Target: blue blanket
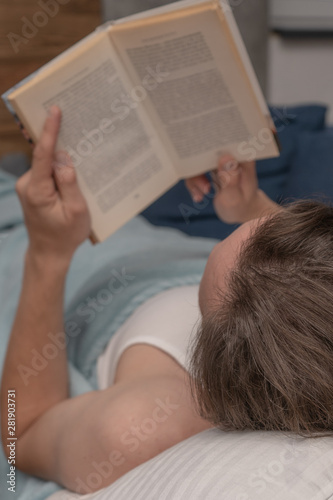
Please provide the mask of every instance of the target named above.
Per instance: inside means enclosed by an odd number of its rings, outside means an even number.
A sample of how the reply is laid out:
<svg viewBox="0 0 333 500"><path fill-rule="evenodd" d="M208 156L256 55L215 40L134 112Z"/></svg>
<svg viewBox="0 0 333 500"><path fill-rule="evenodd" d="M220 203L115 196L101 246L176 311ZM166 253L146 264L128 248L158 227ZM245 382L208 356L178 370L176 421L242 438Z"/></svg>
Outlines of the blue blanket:
<svg viewBox="0 0 333 500"><path fill-rule="evenodd" d="M88 242L81 246L73 260L67 281L65 303L65 328L69 338L68 349L71 395L75 396L97 388L96 379L96 361L111 337L136 307L155 294L172 287L199 283L208 256L217 241L190 237L176 230L155 228L139 216L102 244L94 247ZM0 333L1 337L0 352L0 367L2 371L7 344L19 297L22 280L23 260L27 245L27 236L19 203L14 190L14 178L0 170ZM59 489L55 483L43 481L23 474L17 471L16 482L16 497L20 500L43 500ZM6 484L9 467L2 451L0 456L1 490L1 499L13 498L13 494L7 491Z"/></svg>

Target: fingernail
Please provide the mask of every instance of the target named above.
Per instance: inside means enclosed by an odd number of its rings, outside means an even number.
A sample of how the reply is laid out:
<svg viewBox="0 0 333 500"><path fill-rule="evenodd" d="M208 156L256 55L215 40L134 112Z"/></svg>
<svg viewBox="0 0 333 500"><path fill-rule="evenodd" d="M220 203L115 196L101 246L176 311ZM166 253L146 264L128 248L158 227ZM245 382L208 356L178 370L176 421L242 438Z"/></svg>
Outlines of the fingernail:
<svg viewBox="0 0 333 500"><path fill-rule="evenodd" d="M211 188L210 184L206 184L203 188L203 192L206 196L207 195L210 193L211 189Z"/></svg>
<svg viewBox="0 0 333 500"><path fill-rule="evenodd" d="M54 168L58 168L58 169L66 167L73 167L70 156L66 152L60 151L55 154L55 158L53 164Z"/></svg>
<svg viewBox="0 0 333 500"><path fill-rule="evenodd" d="M235 160L230 160L232 161L228 161L223 167L224 170L227 171L232 171L237 170L238 166L239 168L239 163Z"/></svg>
<svg viewBox="0 0 333 500"><path fill-rule="evenodd" d="M229 183L230 179L230 174L229 174L222 170L219 170L217 174L218 180L218 184L221 189L225 188Z"/></svg>
<svg viewBox="0 0 333 500"><path fill-rule="evenodd" d="M192 200L196 203L200 202L202 197L201 193L200 192L196 190L192 190L191 193Z"/></svg>
<svg viewBox="0 0 333 500"><path fill-rule="evenodd" d="M58 117L60 113L60 109L57 106L53 105L49 110L48 112L49 116L54 117Z"/></svg>

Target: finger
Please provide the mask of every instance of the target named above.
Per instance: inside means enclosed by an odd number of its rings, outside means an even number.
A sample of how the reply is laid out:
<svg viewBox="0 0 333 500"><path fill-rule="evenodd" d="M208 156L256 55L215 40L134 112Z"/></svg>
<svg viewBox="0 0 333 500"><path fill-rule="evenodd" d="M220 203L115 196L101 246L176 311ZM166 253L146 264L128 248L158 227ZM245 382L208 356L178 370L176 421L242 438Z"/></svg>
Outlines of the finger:
<svg viewBox="0 0 333 500"><path fill-rule="evenodd" d="M224 167L228 165L230 165L233 163L238 161L230 154L225 154L221 156L218 163L218 168Z"/></svg>
<svg viewBox="0 0 333 500"><path fill-rule="evenodd" d="M60 198L66 203L76 205L80 205L81 203L85 203L85 201L77 181L77 178L75 170L70 158L67 154L63 152L59 152L56 156L53 164L54 176L56 185L58 189Z"/></svg>
<svg viewBox="0 0 333 500"><path fill-rule="evenodd" d="M243 178L245 182L253 181L257 181L257 177L256 162L254 161L252 162L246 162L241 164L242 168L242 172Z"/></svg>
<svg viewBox="0 0 333 500"><path fill-rule="evenodd" d="M27 172L18 179L15 186L16 192L22 204L25 195L26 189L31 179L31 170Z"/></svg>
<svg viewBox="0 0 333 500"><path fill-rule="evenodd" d="M54 155L56 145L61 122L61 112L59 108L55 106L52 106L49 112L49 114L45 122L42 134L40 139L34 150L33 157L33 162L31 171L32 173L32 181L37 182L47 180L52 180L53 170L52 166Z"/></svg>
<svg viewBox="0 0 333 500"><path fill-rule="evenodd" d="M214 173L214 179L219 189L224 189L228 188L237 187L240 183L242 171L242 167L233 157L229 156L224 156L220 161L217 169Z"/></svg>
<svg viewBox="0 0 333 500"><path fill-rule="evenodd" d="M192 198L196 202L201 202L205 195L209 194L211 190L211 184L208 178L204 175L200 175L192 178L191 179L187 179L185 183L187 188L190 193Z"/></svg>
<svg viewBox="0 0 333 500"><path fill-rule="evenodd" d="M199 189L194 185L190 187L187 184L187 188L192 199L195 203L198 203L202 201L204 197L204 195L200 189Z"/></svg>

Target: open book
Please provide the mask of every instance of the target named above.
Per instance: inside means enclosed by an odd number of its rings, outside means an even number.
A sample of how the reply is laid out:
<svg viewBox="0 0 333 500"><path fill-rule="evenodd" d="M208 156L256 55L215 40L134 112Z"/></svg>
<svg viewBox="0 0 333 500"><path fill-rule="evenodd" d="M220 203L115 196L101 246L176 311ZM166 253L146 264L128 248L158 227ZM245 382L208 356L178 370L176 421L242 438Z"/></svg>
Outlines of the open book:
<svg viewBox="0 0 333 500"><path fill-rule="evenodd" d="M49 108L55 104L62 108L63 118L57 149L68 151L76 168L80 185L91 212L94 241L102 241L153 202L181 179L191 177L214 169L222 152L231 153L240 161L279 156L274 125L228 3L216 0L184 0L104 25L2 96L7 105L20 121L33 141L38 141Z"/></svg>

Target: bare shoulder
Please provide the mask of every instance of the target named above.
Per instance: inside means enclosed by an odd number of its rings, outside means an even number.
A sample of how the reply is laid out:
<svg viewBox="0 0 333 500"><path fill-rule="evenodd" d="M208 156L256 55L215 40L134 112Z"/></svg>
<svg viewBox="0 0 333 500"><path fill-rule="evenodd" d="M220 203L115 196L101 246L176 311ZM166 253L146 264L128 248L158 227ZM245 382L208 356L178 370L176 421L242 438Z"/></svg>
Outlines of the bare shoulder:
<svg viewBox="0 0 333 500"><path fill-rule="evenodd" d="M118 366L116 384L103 392L106 404L100 426L100 442L111 464L112 456L121 457L119 464L112 469L112 475L109 479L110 483L114 481L130 470L176 444L212 426L197 414L191 394L188 376L184 369L179 366L177 362L158 349L148 346L139 345L127 350Z"/></svg>
<svg viewBox="0 0 333 500"><path fill-rule="evenodd" d="M197 415L193 406L189 389L185 379L181 382L178 376L163 374L159 374L155 376L139 377L135 380L120 382L104 391L100 391L100 400L96 406L92 406L87 410L90 414L89 421L94 421L92 432L91 424L83 424L83 428L74 430L63 437L60 457L61 465L61 482L68 488L81 494L97 490L112 483L132 469L187 438L210 427L208 423L204 421ZM86 443L86 453L78 453L77 445L80 438ZM90 436L86 431L88 425L90 429Z"/></svg>
<svg viewBox="0 0 333 500"><path fill-rule="evenodd" d="M83 494L93 492L107 486L132 469L170 447L211 426L197 415L191 396L186 372L171 358L164 353L142 350L132 351L128 350L127 354L120 365L117 382L106 390L92 392L64 401L47 412L31 428L27 434L23 436L19 447L22 453L20 468L26 472L46 479L55 481L70 490ZM134 371L131 362L135 360L139 363ZM143 363L145 357L149 355L149 363Z"/></svg>

